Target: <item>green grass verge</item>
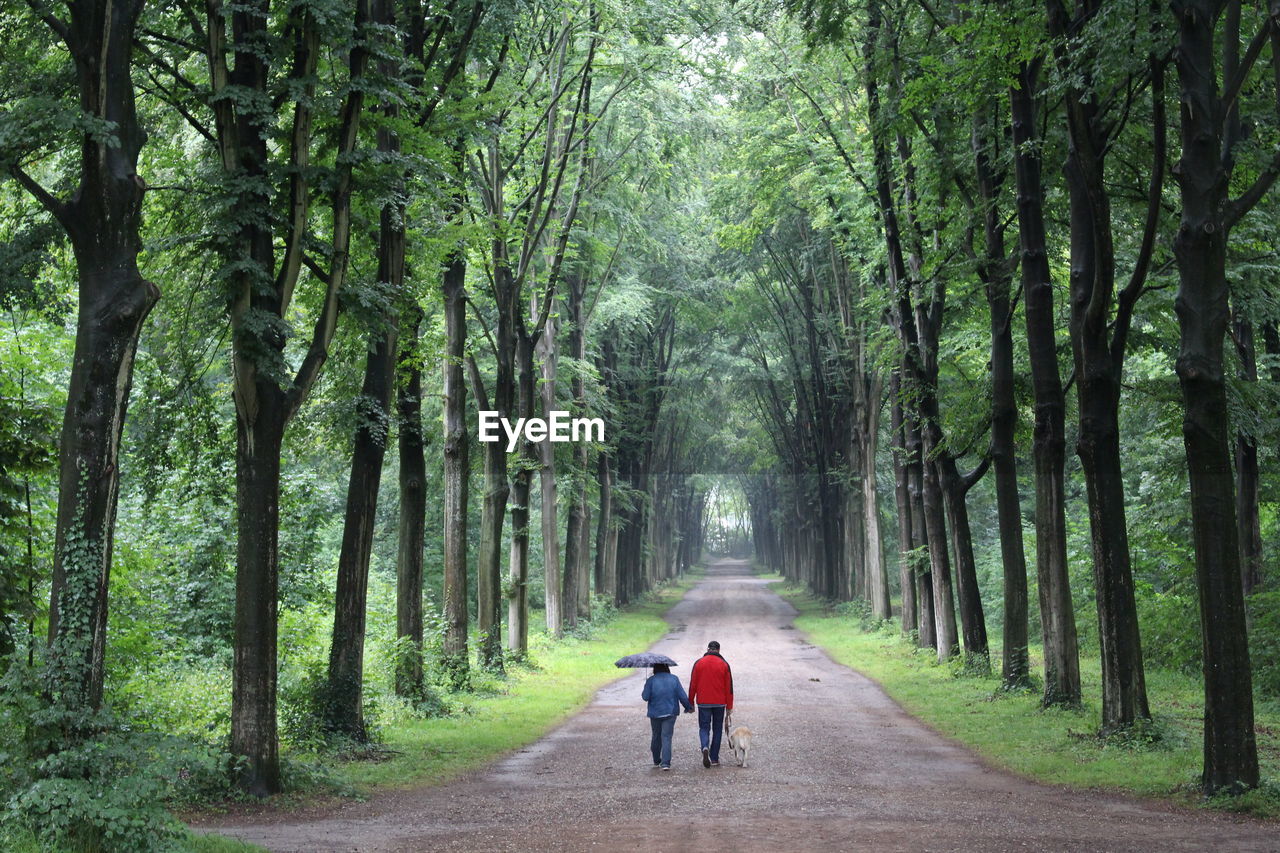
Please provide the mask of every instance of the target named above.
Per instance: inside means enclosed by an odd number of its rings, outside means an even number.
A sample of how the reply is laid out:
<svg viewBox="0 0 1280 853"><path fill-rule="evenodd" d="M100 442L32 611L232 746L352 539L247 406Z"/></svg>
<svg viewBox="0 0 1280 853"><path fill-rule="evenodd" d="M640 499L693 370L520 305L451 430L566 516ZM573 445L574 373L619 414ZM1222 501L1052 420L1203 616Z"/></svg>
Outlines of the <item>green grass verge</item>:
<svg viewBox="0 0 1280 853"><path fill-rule="evenodd" d="M587 638L567 637L555 642L544 634L530 634L530 666L510 667L505 678L478 682L476 691L450 696L455 711L446 717L397 721L383 729L383 746L392 753L388 761L347 761L330 768L338 781L362 790L383 787L404 787L443 783L483 765L501 755L531 743L586 705L600 687L629 673L614 668L613 661L624 654L644 650L670 630L662 616L692 585L697 575L686 575L680 582L661 589L619 613Z"/></svg>
<svg viewBox="0 0 1280 853"><path fill-rule="evenodd" d="M1039 694L1001 692L998 673L986 677L962 672L958 665L938 664L932 650L918 650L902 639L895 625L869 631L863 630L857 617L840 615L798 587L779 585L774 588L800 611L794 625L839 662L875 680L904 709L939 732L964 744L993 764L1046 783L1083 788L1115 790L1197 804L1205 802L1196 789L1202 766L1203 684L1187 674L1151 669L1146 670L1147 691L1154 721L1150 731L1125 738L1100 739L1100 663L1095 654L1083 653L1080 660L1085 707L1078 711L1040 709ZM1257 734L1264 786L1242 797L1214 799L1208 805L1280 819L1280 707L1272 703L1257 706ZM1043 665L1036 648L1032 649L1033 669ZM993 649L992 657L998 671L999 649Z"/></svg>
<svg viewBox="0 0 1280 853"><path fill-rule="evenodd" d="M184 853L257 853L265 848L217 835L203 835L189 830L165 849L180 851ZM63 846L51 846L43 842L27 830L19 828L10 828L0 832L0 849L7 853L78 853L77 848L70 848Z"/></svg>
<svg viewBox="0 0 1280 853"><path fill-rule="evenodd" d="M193 832L190 832L179 842L178 848L186 853L254 853L267 849L256 845L217 835L203 835Z"/></svg>

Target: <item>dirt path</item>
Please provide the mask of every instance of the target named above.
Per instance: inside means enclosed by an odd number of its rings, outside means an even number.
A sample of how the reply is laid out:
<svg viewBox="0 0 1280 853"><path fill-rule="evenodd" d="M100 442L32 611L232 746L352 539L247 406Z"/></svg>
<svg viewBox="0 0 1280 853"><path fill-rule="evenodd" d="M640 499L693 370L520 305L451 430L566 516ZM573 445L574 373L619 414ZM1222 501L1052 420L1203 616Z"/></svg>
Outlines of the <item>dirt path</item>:
<svg viewBox="0 0 1280 853"><path fill-rule="evenodd" d="M588 708L532 746L451 785L381 795L315 816L278 816L267 824L211 823L205 827L280 851L529 851L533 850L756 851L858 850L893 851L984 850L1124 851L1181 850L1280 851L1280 833L1275 826L1116 796L1064 791L993 771L904 713L868 679L832 661L791 627L794 610L737 562L722 561L668 615L672 631L653 648L677 659L683 681L708 641L716 638L734 669L738 722L758 733L748 767L702 768L697 747L696 718L683 716L677 721L672 772L652 770L638 673L603 688Z"/></svg>

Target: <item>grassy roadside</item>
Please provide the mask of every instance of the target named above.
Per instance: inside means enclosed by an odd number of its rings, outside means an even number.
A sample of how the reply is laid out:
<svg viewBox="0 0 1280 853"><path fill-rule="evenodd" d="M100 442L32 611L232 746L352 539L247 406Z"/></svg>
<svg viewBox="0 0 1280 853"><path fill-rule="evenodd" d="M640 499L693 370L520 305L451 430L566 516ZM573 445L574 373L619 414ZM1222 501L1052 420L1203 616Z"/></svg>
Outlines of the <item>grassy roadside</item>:
<svg viewBox="0 0 1280 853"><path fill-rule="evenodd" d="M1082 788L1104 789L1172 799L1186 805L1204 804L1195 786L1201 765L1203 729L1203 688L1198 680L1184 674L1148 668L1146 681L1154 722L1150 732L1123 739L1102 740L1094 736L1100 726L1100 665L1095 655L1081 654L1082 686L1086 701L1083 711L1041 710L1038 693L1002 693L998 674L988 677L958 673L957 667L937 664L933 651L918 651L902 640L895 626L866 632L855 616L841 615L800 588L778 584L774 589L800 611L794 625L838 661L872 678L907 711L936 730L974 750L990 763L1042 782ZM1208 805L1280 819L1280 709L1273 703L1257 706L1257 733L1264 787L1236 800L1225 798L1210 801ZM1033 647L1033 671L1043 663ZM998 670L998 649L992 649Z"/></svg>
<svg viewBox="0 0 1280 853"><path fill-rule="evenodd" d="M628 673L613 667L613 661L624 654L644 650L669 630L662 616L695 583L697 575L687 575L677 583L665 587L625 609L585 638L569 636L554 642L546 635L530 633L530 666L510 667L506 678L478 684L476 691L451 697L456 709L447 717L405 720L391 724L383 732L383 746L394 751L390 760L379 762L347 762L331 768L336 779L361 791L381 787L396 788L444 783L479 767L498 756L527 745L587 705L598 688Z"/></svg>
<svg viewBox="0 0 1280 853"><path fill-rule="evenodd" d="M529 665L509 667L505 678L476 679L476 690L450 697L454 712L446 717L398 720L383 727L381 745L390 757L385 761L345 761L327 765L328 787L362 795L384 790L446 783L538 738L587 705L599 688L628 673L614 668L611 662L625 654L647 649L670 629L663 616L702 576L697 568L676 582L658 589L620 611L604 624L590 628L585 636L567 636L555 642L544 633L531 633ZM245 853L262 849L220 836L191 834L179 848L194 853ZM273 798L273 806L287 810L315 802L316 790Z"/></svg>

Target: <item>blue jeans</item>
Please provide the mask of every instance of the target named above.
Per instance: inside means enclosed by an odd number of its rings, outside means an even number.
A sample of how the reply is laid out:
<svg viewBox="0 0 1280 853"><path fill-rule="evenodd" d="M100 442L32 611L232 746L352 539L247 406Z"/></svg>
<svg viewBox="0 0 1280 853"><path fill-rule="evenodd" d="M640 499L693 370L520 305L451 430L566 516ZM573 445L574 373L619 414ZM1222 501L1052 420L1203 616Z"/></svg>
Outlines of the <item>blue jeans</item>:
<svg viewBox="0 0 1280 853"><path fill-rule="evenodd" d="M698 704L698 720L700 745L702 749L709 749L711 762L718 762L726 709L725 705L706 705Z"/></svg>
<svg viewBox="0 0 1280 853"><path fill-rule="evenodd" d="M654 765L660 764L664 766L670 766L671 761L673 730L676 719L675 715L657 718L650 718L652 736L651 741L651 749Z"/></svg>

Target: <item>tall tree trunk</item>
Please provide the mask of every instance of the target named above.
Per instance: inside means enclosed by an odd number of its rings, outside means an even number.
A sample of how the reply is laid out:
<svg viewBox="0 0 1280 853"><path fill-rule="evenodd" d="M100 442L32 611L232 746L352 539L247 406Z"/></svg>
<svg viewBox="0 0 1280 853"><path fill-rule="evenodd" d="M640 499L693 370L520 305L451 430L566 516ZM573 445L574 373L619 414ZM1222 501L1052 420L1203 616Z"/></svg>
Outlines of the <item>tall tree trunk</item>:
<svg viewBox="0 0 1280 853"><path fill-rule="evenodd" d="M539 463L537 451L532 443L522 438L519 444L521 459L512 481L511 498L511 514L512 532L509 560L510 586L508 592L508 651L516 658L526 657L528 649L528 588L529 532L531 473ZM534 341L522 328L517 328L515 340L515 363L517 375L518 399L517 418L528 418L534 415L535 398L533 357Z"/></svg>
<svg viewBox="0 0 1280 853"><path fill-rule="evenodd" d="M935 631L935 647L939 661L943 661L958 653L959 646L945 518L944 493L936 463L932 461L925 461L923 468L923 506L932 584ZM931 452L926 441L926 454Z"/></svg>
<svg viewBox="0 0 1280 853"><path fill-rule="evenodd" d="M443 288L446 334L446 353L444 361L444 404L444 585L445 633L441 661L456 689L469 683L469 607L467 557L467 524L470 468L469 459L469 441L466 425L466 389L463 376L466 341L465 253L460 249L451 254L443 279Z"/></svg>
<svg viewBox="0 0 1280 853"><path fill-rule="evenodd" d="M1069 158L1068 171L1072 202L1072 308L1070 325L1075 359L1080 431L1076 447L1084 472L1089 509L1102 667L1102 731L1113 732L1149 717L1128 543L1118 426L1120 365L1113 361L1105 315L1091 311L1094 289L1100 287L1109 303L1111 287L1094 281L1097 276L1111 277L1109 272L1094 267L1111 265L1110 227L1093 221L1098 214L1095 196L1101 186L1100 175L1086 181L1080 161ZM1093 245L1105 235L1107 245L1103 250Z"/></svg>
<svg viewBox="0 0 1280 853"><path fill-rule="evenodd" d="M387 439L390 432L390 408L394 375L397 332L394 316L389 311L380 319L386 327L373 332L373 348L368 352L361 394L356 403L356 425L336 583L334 622L329 661L325 727L330 731L364 743L368 738L363 716L363 660L367 603L367 582L376 521L377 503ZM396 223L403 221L397 212L383 208L378 280L389 284L393 292L399 293L403 282L404 232Z"/></svg>
<svg viewBox="0 0 1280 853"><path fill-rule="evenodd" d="M935 612L932 567L929 553L925 519L923 443L915 414L910 414L906 427L907 435L908 478L911 508L911 530L913 541L914 573L916 578L919 634L918 643L921 648L937 648L937 628Z"/></svg>
<svg viewBox="0 0 1280 853"><path fill-rule="evenodd" d="M237 559L230 754L248 759L237 773L237 781L249 794L261 797L281 791L276 713L278 580L278 553L280 453L286 420L283 395L272 380L258 382L257 416L253 421L237 418Z"/></svg>
<svg viewBox="0 0 1280 853"><path fill-rule="evenodd" d="M396 575L397 639L408 646L396 664L395 687L397 695L408 698L421 698L424 693L423 668L423 575L426 505L426 482L425 435L421 416L422 382L420 331L423 315L416 302L406 306L400 343L397 406L399 425L398 441L400 513L398 523Z"/></svg>
<svg viewBox="0 0 1280 853"><path fill-rule="evenodd" d="M603 596L612 603L617 604L617 586L615 554L616 534L613 521L612 474L610 467L611 456L603 451L598 457L599 510L597 526L595 563L596 583L597 593Z"/></svg>
<svg viewBox="0 0 1280 853"><path fill-rule="evenodd" d="M325 726L329 731L365 743L368 738L363 716L363 659L366 622L368 573L376 521L376 511L387 440L390 434L398 328L394 309L390 308L379 317L379 327L371 331L372 347L367 354L361 395L356 402L356 424L336 582L334 622L329 661ZM380 213L377 281L385 284L398 301L403 298L405 256L404 204L394 200L384 205ZM387 126L377 129L378 151L390 155L399 151L399 139ZM374 0L372 13L377 24L394 25L393 5L387 0ZM398 107L384 103L383 110L393 120L398 113ZM389 62L379 62L380 73L395 74Z"/></svg>
<svg viewBox="0 0 1280 853"><path fill-rule="evenodd" d="M579 620L590 619L592 615L592 601L591 582L592 572L588 571L591 555L591 509L588 499L589 448L584 443L579 449L579 481L576 491L575 505L578 510L579 518L577 528L577 549L575 575L578 583L577 611ZM568 535L573 533L571 524Z"/></svg>
<svg viewBox="0 0 1280 853"><path fill-rule="evenodd" d="M75 61L75 77L82 114L113 126L111 135L86 131L81 140L79 183L68 201L57 199L14 163L8 167L19 183L53 214L70 239L78 274L76 341L59 446L58 504L49 618L48 695L75 720L100 707L103 695L109 584L119 486L119 449L131 386L134 359L142 326L160 294L156 286L142 278L138 264L144 183L137 173L138 158L147 137L137 117L131 70L132 45L143 0L78 0L66 4L70 19L65 23L45 15Z"/></svg>
<svg viewBox="0 0 1280 853"><path fill-rule="evenodd" d="M1035 407L1033 451L1036 495L1036 543L1038 590L1045 664L1043 705L1079 706L1081 695L1077 638L1066 557L1065 485L1065 397L1059 371L1055 333L1053 284L1050 275L1043 212L1043 188L1036 132L1039 62L1023 63L1010 93L1011 105L1025 319Z"/></svg>
<svg viewBox="0 0 1280 853"><path fill-rule="evenodd" d="M227 186L236 193L236 234L228 241L233 388L237 420L238 555L230 745L232 754L247 759L236 766L237 784L255 796L280 790L276 721L276 604L278 593L278 520L280 453L285 427L306 399L322 371L337 324L340 294L349 270L354 160L366 88L360 82L368 67L369 0L356 0L348 62L351 84L341 106L335 153L335 174L328 196L332 216L329 231L330 266L325 274L324 295L306 351L294 376L283 381L271 364L285 364L286 322L302 265L302 248L308 238L309 172L314 75L320 49L319 25L310 11L301 15L289 79L297 84L289 145L276 148L270 141L278 137L274 111L258 109L269 97L272 75L267 0L256 0L229 10L211 1L206 20L209 64L218 142ZM272 180L272 156L282 156L287 188L283 235L275 232L281 218L260 190ZM283 236L283 263L276 269L276 242ZM233 31L229 46L226 31L228 17Z"/></svg>
<svg viewBox="0 0 1280 853"><path fill-rule="evenodd" d="M898 520L899 552L899 575L901 594L900 621L902 633L907 634L918 629L919 625L916 601L916 585L914 561L912 526L913 522L906 456L904 421L901 401L899 372L895 369L890 380L892 455L895 477L895 498Z"/></svg>
<svg viewBox="0 0 1280 853"><path fill-rule="evenodd" d="M866 570L869 581L868 588L873 614L879 619L889 619L891 615L890 595L887 570L883 557L880 526L879 498L876 486L876 460L880 425L882 384L878 378L870 382L865 402L865 422L861 431L862 439L861 457L862 465L861 477L863 524L865 543L867 551ZM907 602L908 594L904 589L903 602Z"/></svg>
<svg viewBox="0 0 1280 853"><path fill-rule="evenodd" d="M1251 677L1236 523L1223 352L1229 318L1226 249L1230 226L1248 207L1227 199L1232 165L1223 159L1221 123L1224 111L1218 88L1215 31L1222 4L1200 0L1176 0L1171 4L1180 28L1175 60L1182 91L1181 112L1182 158L1176 173L1182 206L1181 221L1173 244L1181 282L1175 304L1181 335L1177 369L1184 402L1183 434L1190 480L1192 523L1201 619L1205 689L1204 764L1202 783L1205 793L1237 793L1257 786L1259 779Z"/></svg>
<svg viewBox="0 0 1280 853"><path fill-rule="evenodd" d="M967 493L983 474L987 466L986 460L974 473L962 477L956 469L955 458L943 453L937 462L942 483L944 503L955 561L955 574L963 643L967 666L986 671L990 668L988 641L984 614L978 585L966 499Z"/></svg>
<svg viewBox="0 0 1280 853"><path fill-rule="evenodd" d="M1137 290L1131 287L1121 294L1122 309L1111 316L1115 297L1115 254L1105 160L1110 141L1106 116L1089 71L1079 66L1094 59L1068 37L1101 7L1097 0L1079 4L1073 19L1059 0L1049 0L1047 17L1050 34L1065 41L1058 49L1059 65L1071 81L1064 104L1069 145L1065 168L1070 214L1070 305L1069 328L1074 358L1080 428L1076 449L1082 464L1088 500L1102 671L1102 732L1117 731L1149 717L1129 550L1119 443L1120 386L1130 313L1123 300L1136 298Z"/></svg>
<svg viewBox="0 0 1280 853"><path fill-rule="evenodd" d="M999 207L1000 189L1007 173L993 166L989 149L995 138L995 127L986 108L975 119L971 143L973 149L984 236L984 252L977 269L985 288L989 310L991 366L991 458L993 463L1002 563L1004 602L1002 669L1002 683L1006 689L1023 688L1030 684L1028 644L1028 595L1017 472L1015 437L1017 414L1014 385L1011 288L1012 270L1006 261L1005 230Z"/></svg>
<svg viewBox="0 0 1280 853"><path fill-rule="evenodd" d="M562 572L558 520L558 493L556 479L555 444L545 439L536 446L540 461L539 474L541 497L541 529L546 602L545 614L548 633L553 637L559 637L566 624L576 625L576 579ZM541 364L541 393L543 414L547 419L556 405L556 378L558 357L556 335L557 325L553 313L548 318L538 342L537 350Z"/></svg>
<svg viewBox="0 0 1280 853"><path fill-rule="evenodd" d="M590 590L590 526L587 493L590 448L586 442L579 442L574 449L576 463L572 481L572 496L567 513L564 580L567 614L574 625L578 619L590 618L591 609ZM575 360L571 387L574 417L586 417L586 385L583 372L586 363L584 294L585 284L581 275L574 273L565 277L566 292L565 302L568 325L568 342L570 357ZM573 607L569 605L571 584Z"/></svg>
<svg viewBox="0 0 1280 853"><path fill-rule="evenodd" d="M503 657L501 636L503 599L502 582L502 553L501 549L509 488L505 446L500 442L484 443L484 488L482 506L481 529L477 563L477 623L480 665L488 669L502 671ZM489 403L480 374L473 359L467 358L468 373L477 410L489 410Z"/></svg>

